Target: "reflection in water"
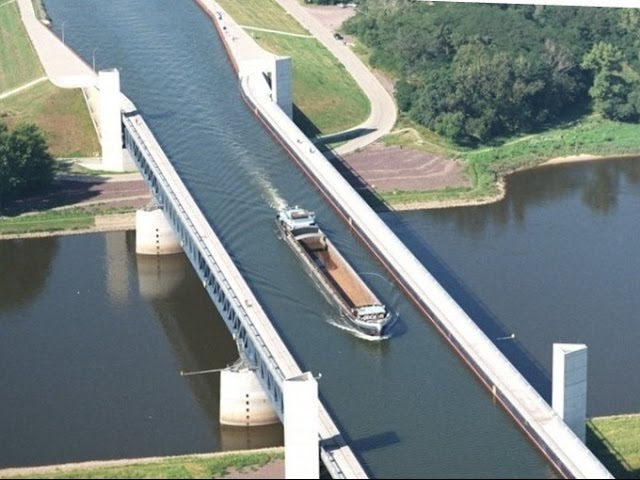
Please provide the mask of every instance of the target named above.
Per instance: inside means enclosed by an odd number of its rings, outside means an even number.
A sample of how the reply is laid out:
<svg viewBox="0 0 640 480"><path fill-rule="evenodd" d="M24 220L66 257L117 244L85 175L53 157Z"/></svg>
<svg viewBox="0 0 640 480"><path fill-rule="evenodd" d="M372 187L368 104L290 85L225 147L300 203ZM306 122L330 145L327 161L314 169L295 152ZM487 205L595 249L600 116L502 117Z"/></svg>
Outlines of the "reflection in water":
<svg viewBox="0 0 640 480"><path fill-rule="evenodd" d="M136 264L141 294L150 300L162 328L172 346L182 371L196 371L223 368L235 362L238 357L237 347L223 321L195 273L187 257L183 254L156 256L136 255ZM212 429L220 431L220 439L228 445L220 444L223 450L254 448L242 445L254 445L262 447L282 445L282 428L280 424L269 428L233 429L219 430L219 416L220 378L218 373L184 377L194 394Z"/></svg>
<svg viewBox="0 0 640 480"><path fill-rule="evenodd" d="M222 451L228 451L264 448L284 445L284 437L282 424L278 424L247 428L245 427L235 427L220 425L220 443Z"/></svg>
<svg viewBox="0 0 640 480"><path fill-rule="evenodd" d="M107 232L105 235L106 253L107 257L106 267L107 283L108 293L112 302L117 305L122 306L126 305L128 301L129 289L129 265L127 237L120 232Z"/></svg>
<svg viewBox="0 0 640 480"><path fill-rule="evenodd" d="M576 192L580 192L583 204L594 213L609 214L617 207L617 198L620 192L622 177L627 184L636 185L640 183L640 163L635 157L608 161L585 162L579 165L572 164L545 166L533 170L515 173L507 178L507 196L502 200L493 204L474 207L463 207L430 211L429 215L434 221L448 223L453 222L457 230L462 234L479 239L483 238L489 226L503 230L526 223L527 210L544 205L566 201Z"/></svg>
<svg viewBox="0 0 640 480"><path fill-rule="evenodd" d="M141 295L150 300L160 300L170 298L184 279L186 270L191 267L188 260L184 254L175 254L173 255L135 255L138 277L138 284Z"/></svg>
<svg viewBox="0 0 640 480"><path fill-rule="evenodd" d="M187 260L181 255L156 258L149 262L136 256L133 232L62 237L0 242L0 267L2 271L0 294L0 359L3 401L0 413L0 467L53 464L91 460L185 454L220 450L229 442L219 426L219 374L180 377L179 372L225 366L238 358L236 346ZM282 445L282 433L262 431L242 435L232 432L228 435L243 438L234 445Z"/></svg>
<svg viewBox="0 0 640 480"><path fill-rule="evenodd" d="M41 292L49 275L51 264L58 250L58 239L53 236L39 239L7 240L0 241L0 312L19 308L31 301Z"/></svg>

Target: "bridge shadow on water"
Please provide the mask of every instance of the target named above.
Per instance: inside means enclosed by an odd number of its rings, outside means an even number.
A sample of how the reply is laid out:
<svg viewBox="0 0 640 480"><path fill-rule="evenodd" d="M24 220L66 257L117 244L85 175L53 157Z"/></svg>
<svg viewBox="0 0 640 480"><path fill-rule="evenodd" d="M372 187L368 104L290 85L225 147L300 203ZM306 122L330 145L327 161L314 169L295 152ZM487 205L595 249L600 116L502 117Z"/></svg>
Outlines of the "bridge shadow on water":
<svg viewBox="0 0 640 480"><path fill-rule="evenodd" d="M401 216L393 212L388 203L334 150L327 148L323 153L350 184L376 212L384 214L386 222L412 252L447 291L483 332L529 382L542 397L549 403L551 402L551 378L544 366L513 336L511 332L468 286L451 269L430 247ZM404 333L401 322L397 322L395 335Z"/></svg>
<svg viewBox="0 0 640 480"><path fill-rule="evenodd" d="M527 380L538 393L550 404L551 400L551 379L548 371L524 346L484 303L429 246L400 216L391 212L386 216L393 216L393 230L440 284L483 332Z"/></svg>

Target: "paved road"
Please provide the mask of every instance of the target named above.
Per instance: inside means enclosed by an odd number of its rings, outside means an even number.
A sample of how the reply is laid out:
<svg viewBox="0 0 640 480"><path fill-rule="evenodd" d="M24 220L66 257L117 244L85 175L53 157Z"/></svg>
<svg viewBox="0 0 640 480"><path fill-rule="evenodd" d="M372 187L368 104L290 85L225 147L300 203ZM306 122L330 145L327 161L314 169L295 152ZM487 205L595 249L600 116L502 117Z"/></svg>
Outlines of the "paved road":
<svg viewBox="0 0 640 480"><path fill-rule="evenodd" d="M345 67L368 97L371 104L371 114L365 122L352 130L363 129L366 133L342 145L336 149L337 153L343 155L368 145L391 131L397 119L397 109L393 99L374 75L351 50L343 42L337 41L333 38L333 32L326 28L295 0L276 0L282 7L325 46Z"/></svg>
<svg viewBox="0 0 640 480"><path fill-rule="evenodd" d="M55 85L61 88L80 88L89 86L97 82L97 75L85 62L64 44L50 29L45 26L36 18L31 0L17 0L22 20L49 80Z"/></svg>

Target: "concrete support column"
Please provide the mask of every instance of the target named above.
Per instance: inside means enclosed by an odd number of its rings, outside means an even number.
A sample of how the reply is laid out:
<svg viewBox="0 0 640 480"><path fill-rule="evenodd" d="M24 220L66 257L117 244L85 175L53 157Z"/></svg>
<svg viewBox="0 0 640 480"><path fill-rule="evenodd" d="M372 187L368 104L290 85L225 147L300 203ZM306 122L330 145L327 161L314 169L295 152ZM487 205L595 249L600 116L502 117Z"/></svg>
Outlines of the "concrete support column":
<svg viewBox="0 0 640 480"><path fill-rule="evenodd" d="M220 425L249 427L254 426L261 426L274 424L279 422L279 418L274 410L255 373L240 362L222 371L220 381Z"/></svg>
<svg viewBox="0 0 640 480"><path fill-rule="evenodd" d="M299 376L290 378L285 381L283 390L284 412L285 460L285 479L319 479L319 416L318 385L316 380L309 371Z"/></svg>
<svg viewBox="0 0 640 480"><path fill-rule="evenodd" d="M292 66L290 57L274 57L272 75L272 89L275 101L281 109L289 118L293 118L292 82Z"/></svg>
<svg viewBox="0 0 640 480"><path fill-rule="evenodd" d="M178 239L160 207L155 206L136 211L136 253L146 255L158 255L173 254L182 252L182 248Z"/></svg>
<svg viewBox="0 0 640 480"><path fill-rule="evenodd" d="M100 70L98 76L98 85L100 92L100 101L99 118L100 136L102 151L102 169L109 171L116 171L120 172L125 170L123 155L122 138L121 103L120 81L118 69Z"/></svg>
<svg viewBox="0 0 640 480"><path fill-rule="evenodd" d="M586 431L587 374L587 346L583 344L561 344L555 343L553 349L552 407L579 438L585 443Z"/></svg>

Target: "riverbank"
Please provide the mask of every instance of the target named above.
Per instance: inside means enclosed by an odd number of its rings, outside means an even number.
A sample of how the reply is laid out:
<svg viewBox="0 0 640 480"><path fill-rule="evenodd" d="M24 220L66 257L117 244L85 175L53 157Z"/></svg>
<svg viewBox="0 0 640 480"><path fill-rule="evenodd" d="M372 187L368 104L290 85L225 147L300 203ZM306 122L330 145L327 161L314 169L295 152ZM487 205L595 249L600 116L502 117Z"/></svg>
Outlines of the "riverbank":
<svg viewBox="0 0 640 480"><path fill-rule="evenodd" d="M108 176L86 175L70 175L60 176L51 187L36 195L13 202L4 209L5 216L0 218L0 240L67 235L113 231L135 230L135 210L142 208L151 201L151 195L146 184L137 173Z"/></svg>
<svg viewBox="0 0 640 480"><path fill-rule="evenodd" d="M155 457L74 463L37 467L15 468L0 470L0 479L21 478L156 478L284 478L284 447L253 450L179 456Z"/></svg>
<svg viewBox="0 0 640 480"><path fill-rule="evenodd" d="M449 198L423 199L414 201L401 199L403 195L409 196L413 194L417 196L425 196L430 191L417 192L402 192L380 195L395 211L421 210L481 206L501 201L508 195L508 186L509 176L527 170L585 162L606 161L612 161L631 158L640 158L640 153L625 155L600 155L582 154L552 158L537 165L522 167L496 180L494 185L496 192L490 195L467 198ZM441 194L442 190L431 191L435 195Z"/></svg>

